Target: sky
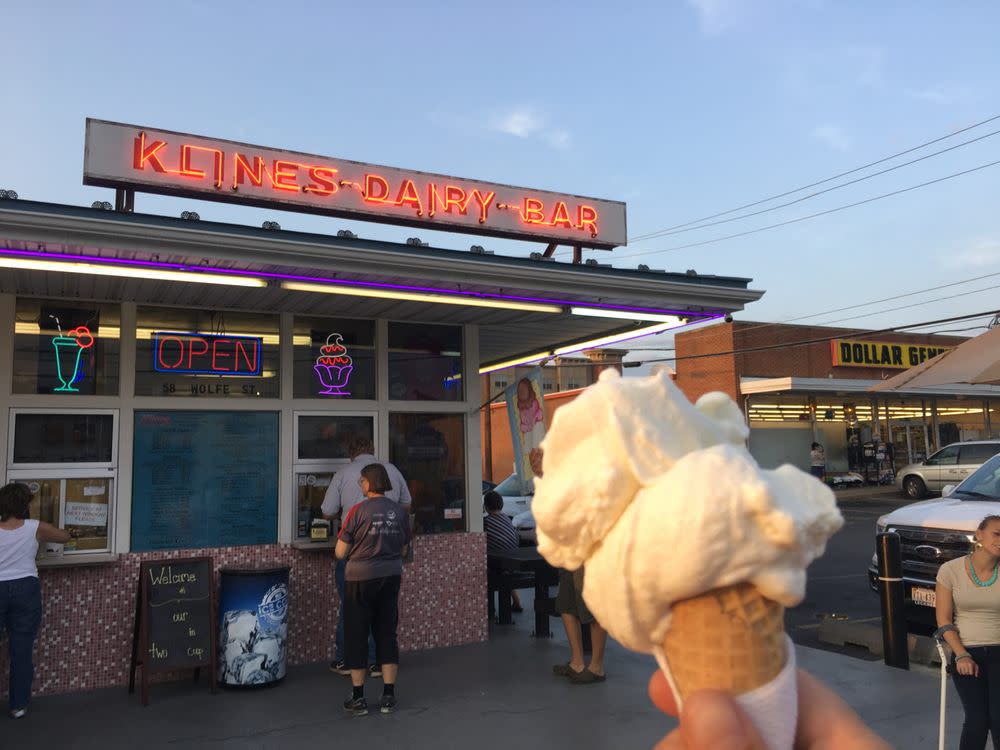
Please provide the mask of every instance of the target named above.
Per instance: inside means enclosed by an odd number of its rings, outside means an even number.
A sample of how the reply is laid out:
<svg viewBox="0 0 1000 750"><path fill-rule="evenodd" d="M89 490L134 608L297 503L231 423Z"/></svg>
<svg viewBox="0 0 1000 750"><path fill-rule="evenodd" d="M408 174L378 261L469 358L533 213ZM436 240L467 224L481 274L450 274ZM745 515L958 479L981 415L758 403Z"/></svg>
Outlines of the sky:
<svg viewBox="0 0 1000 750"><path fill-rule="evenodd" d="M82 205L113 198L112 190L82 186L84 121L88 116L287 149L627 202L629 237L647 235L827 178L1000 114L1000 58L995 54L1000 5L986 1L957 3L832 0L704 0L460 3L254 2L67 2L2 0L5 50L0 88L7 115L0 120L0 185L27 199ZM878 328L1000 308L1000 165L855 208L699 247L673 249L827 210L1000 160L999 135L773 212L709 228L643 240L609 252L587 252L604 263L753 278L752 287L767 292L736 319L831 323ZM365 237L399 241L416 235L436 246L462 249L478 243L499 254L528 255L537 245L139 194L136 211L169 215L195 209L203 219L254 225L274 219L284 228L330 233L346 227ZM881 166L880 170L1000 129L998 120ZM841 313L819 313L989 274L990 278ZM759 210L807 195L807 191L750 210ZM662 336L636 346L669 346Z"/></svg>

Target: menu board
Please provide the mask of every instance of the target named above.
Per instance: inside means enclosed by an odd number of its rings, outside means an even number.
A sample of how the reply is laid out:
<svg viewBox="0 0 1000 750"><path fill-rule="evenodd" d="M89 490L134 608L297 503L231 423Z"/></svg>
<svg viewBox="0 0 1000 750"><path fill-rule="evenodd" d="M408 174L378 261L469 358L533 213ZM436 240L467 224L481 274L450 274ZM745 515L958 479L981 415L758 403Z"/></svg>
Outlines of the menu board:
<svg viewBox="0 0 1000 750"><path fill-rule="evenodd" d="M277 538L278 474L278 416L277 412L216 411L136 411L135 416L131 551L216 547L275 543Z"/></svg>
<svg viewBox="0 0 1000 750"><path fill-rule="evenodd" d="M142 667L142 703L147 704L150 672L207 667L211 667L214 688L215 647L214 642L214 587L212 557L142 561L139 571L139 582L130 674L130 693L134 690L136 669Z"/></svg>

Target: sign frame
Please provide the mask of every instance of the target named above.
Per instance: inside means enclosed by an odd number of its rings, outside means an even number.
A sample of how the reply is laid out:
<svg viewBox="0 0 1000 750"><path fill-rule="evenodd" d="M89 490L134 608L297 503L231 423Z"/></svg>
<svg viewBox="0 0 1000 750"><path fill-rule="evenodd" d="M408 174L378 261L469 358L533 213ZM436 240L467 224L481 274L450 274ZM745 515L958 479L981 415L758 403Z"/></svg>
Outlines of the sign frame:
<svg viewBox="0 0 1000 750"><path fill-rule="evenodd" d="M193 669L195 681L199 680L201 667L207 667L211 675L211 693L215 694L218 689L216 669L217 659L217 632L218 620L214 562L211 556L182 557L140 561L139 580L136 595L136 607L128 693L134 695L136 672L141 666L142 673L140 684L141 705L149 705L149 679L151 674ZM209 625L209 646L207 659L182 666L152 666L147 656L151 646L150 639L151 611L149 572L152 567L177 564L206 564L208 573Z"/></svg>
<svg viewBox="0 0 1000 750"><path fill-rule="evenodd" d="M516 186L336 158L87 117L83 178L84 185L121 189L429 229L609 250L628 244L625 202ZM377 184L379 196L372 192Z"/></svg>
<svg viewBox="0 0 1000 750"><path fill-rule="evenodd" d="M898 342L848 338L839 338L830 340L831 362L833 367L879 369L889 369L905 371L956 347L954 346L930 346L924 343ZM844 357L844 347L848 347L850 357Z"/></svg>

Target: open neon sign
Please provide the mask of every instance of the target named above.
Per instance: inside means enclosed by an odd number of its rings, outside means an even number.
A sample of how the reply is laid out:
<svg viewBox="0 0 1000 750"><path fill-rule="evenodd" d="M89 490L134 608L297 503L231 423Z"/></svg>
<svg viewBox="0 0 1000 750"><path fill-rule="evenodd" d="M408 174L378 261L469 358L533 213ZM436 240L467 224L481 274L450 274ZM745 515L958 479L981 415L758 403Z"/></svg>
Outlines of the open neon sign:
<svg viewBox="0 0 1000 750"><path fill-rule="evenodd" d="M153 338L154 369L158 372L176 374L207 374L233 376L260 376L262 369L262 339L258 337L206 334L186 332L154 332Z"/></svg>
<svg viewBox="0 0 1000 750"><path fill-rule="evenodd" d="M84 184L131 188L167 194L282 208L442 230L539 240L607 249L627 243L624 203L324 157L197 136L88 119Z"/></svg>
<svg viewBox="0 0 1000 750"><path fill-rule="evenodd" d="M75 386L82 378L81 358L84 350L93 346L95 342L94 336L86 326L80 326L68 332L52 338L52 344L55 351L55 358L57 375L62 387L54 388L54 392L79 392L79 387Z"/></svg>

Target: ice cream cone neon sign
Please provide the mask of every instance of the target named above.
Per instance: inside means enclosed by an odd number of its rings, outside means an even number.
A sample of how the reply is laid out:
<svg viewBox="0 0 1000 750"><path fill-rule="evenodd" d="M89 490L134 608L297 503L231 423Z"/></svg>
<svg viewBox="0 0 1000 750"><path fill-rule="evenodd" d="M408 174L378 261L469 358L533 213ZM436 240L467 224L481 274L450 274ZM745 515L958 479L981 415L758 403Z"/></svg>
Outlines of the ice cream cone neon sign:
<svg viewBox="0 0 1000 750"><path fill-rule="evenodd" d="M79 388L75 384L82 378L81 359L83 351L93 346L95 341L93 335L86 326L80 326L66 333L53 337L52 342L55 352L55 358L57 375L62 387L54 388L54 392L79 392Z"/></svg>
<svg viewBox="0 0 1000 750"><path fill-rule="evenodd" d="M326 344L321 347L321 355L317 358L314 368L321 385L319 395L340 396L349 396L350 394L346 389L353 370L353 363L343 343L343 337L337 333L332 333L327 337Z"/></svg>

